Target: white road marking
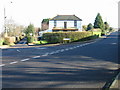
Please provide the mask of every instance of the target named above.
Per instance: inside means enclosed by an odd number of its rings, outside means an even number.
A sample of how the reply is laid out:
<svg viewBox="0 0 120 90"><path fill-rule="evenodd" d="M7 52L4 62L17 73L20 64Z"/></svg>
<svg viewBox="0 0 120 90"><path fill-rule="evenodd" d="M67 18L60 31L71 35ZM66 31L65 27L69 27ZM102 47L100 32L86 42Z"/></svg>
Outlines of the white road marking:
<svg viewBox="0 0 120 90"><path fill-rule="evenodd" d="M52 52L48 54L50 54L51 55L55 53L53 52Z"/></svg>
<svg viewBox="0 0 120 90"><path fill-rule="evenodd" d="M61 52L65 51L63 50L65 49L61 49Z"/></svg>
<svg viewBox="0 0 120 90"><path fill-rule="evenodd" d="M18 53L19 52L21 51L17 49Z"/></svg>
<svg viewBox="0 0 120 90"><path fill-rule="evenodd" d="M19 62L17 61L15 61L8 64L14 64Z"/></svg>
<svg viewBox="0 0 120 90"><path fill-rule="evenodd" d="M46 54L42 55L43 56L48 56L49 53L44 53Z"/></svg>
<svg viewBox="0 0 120 90"><path fill-rule="evenodd" d="M28 58L26 59L20 60L22 61L26 61L30 59Z"/></svg>
<svg viewBox="0 0 120 90"><path fill-rule="evenodd" d="M76 46L73 47L74 49L78 47Z"/></svg>
<svg viewBox="0 0 120 90"><path fill-rule="evenodd" d="M84 47L86 44L83 44Z"/></svg>
<svg viewBox="0 0 120 90"><path fill-rule="evenodd" d="M83 45L83 44L79 46L81 47L85 45Z"/></svg>
<svg viewBox="0 0 120 90"><path fill-rule="evenodd" d="M44 56L49 56L47 55L41 55Z"/></svg>
<svg viewBox="0 0 120 90"><path fill-rule="evenodd" d="M1 64L0 67L5 66L5 64Z"/></svg>
<svg viewBox="0 0 120 90"><path fill-rule="evenodd" d="M48 49L46 48L35 48L38 49Z"/></svg>
<svg viewBox="0 0 120 90"><path fill-rule="evenodd" d="M22 43L25 44L26 44L26 40L25 42Z"/></svg>
<svg viewBox="0 0 120 90"><path fill-rule="evenodd" d="M65 50L69 50L67 47Z"/></svg>
<svg viewBox="0 0 120 90"><path fill-rule="evenodd" d="M41 56L35 56L32 58L39 58Z"/></svg>
<svg viewBox="0 0 120 90"><path fill-rule="evenodd" d="M61 51L56 50L58 51L55 51L55 53L59 53Z"/></svg>
<svg viewBox="0 0 120 90"><path fill-rule="evenodd" d="M51 52L52 53L46 53L43 55L42 56L48 56L49 54L53 54L65 51L66 49L66 51L70 49L74 49L80 47L90 44L97 42L95 41L96 42L87 43L80 45L72 47L71 47L64 49L59 50ZM23 59L20 61L26 61L31 59L29 58L25 58L27 59ZM8 64L14 64L19 62L17 61L13 61L15 62L11 62ZM42 57L40 56L35 56L33 57L31 58L37 58ZM5 66L5 64L1 64L0 67ZM36 48L39 49L47 49L45 48ZM17 49L18 53L19 52L21 51ZM25 41L24 43L26 43Z"/></svg>
<svg viewBox="0 0 120 90"><path fill-rule="evenodd" d="M61 51L59 50L55 51L58 53Z"/></svg>
<svg viewBox="0 0 120 90"><path fill-rule="evenodd" d="M74 49L72 47L68 49Z"/></svg>

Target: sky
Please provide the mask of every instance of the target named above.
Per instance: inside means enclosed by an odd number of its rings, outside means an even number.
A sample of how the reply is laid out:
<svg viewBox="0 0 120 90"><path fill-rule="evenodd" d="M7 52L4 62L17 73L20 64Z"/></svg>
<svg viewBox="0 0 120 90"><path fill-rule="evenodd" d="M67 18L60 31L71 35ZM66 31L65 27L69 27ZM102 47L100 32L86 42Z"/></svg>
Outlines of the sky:
<svg viewBox="0 0 120 90"><path fill-rule="evenodd" d="M110 26L114 27L118 27L118 1L120 0L0 0L0 24L1 22L0 30L4 29L3 28L4 18L4 7L5 7L7 19L11 19L11 18L18 24L22 25L26 25L26 26L30 24L30 23L34 24L35 27L41 27L41 21L45 18L52 18L56 16L57 15L72 15L74 14L83 20L82 23L82 25L87 25L90 23L92 23L93 25L97 13L100 13L104 22L107 21L110 25Z"/></svg>

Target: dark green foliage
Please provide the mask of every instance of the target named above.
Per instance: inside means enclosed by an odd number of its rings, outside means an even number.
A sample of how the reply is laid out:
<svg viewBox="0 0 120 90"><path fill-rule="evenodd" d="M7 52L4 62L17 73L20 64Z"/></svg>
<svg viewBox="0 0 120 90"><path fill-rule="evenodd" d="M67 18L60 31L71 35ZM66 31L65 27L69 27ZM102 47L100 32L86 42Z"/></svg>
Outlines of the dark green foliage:
<svg viewBox="0 0 120 90"><path fill-rule="evenodd" d="M95 35L91 36L78 40L79 41L85 41L94 39L99 38L99 35Z"/></svg>
<svg viewBox="0 0 120 90"><path fill-rule="evenodd" d="M110 28L108 23L106 22L104 22L105 28L105 30L108 30Z"/></svg>
<svg viewBox="0 0 120 90"><path fill-rule="evenodd" d="M87 31L94 29L93 28L93 26L90 22L87 27Z"/></svg>
<svg viewBox="0 0 120 90"><path fill-rule="evenodd" d="M98 13L95 19L94 26L94 28L99 28L103 31L101 32L104 32L104 27L105 29L104 24L102 18L100 14L101 13Z"/></svg>
<svg viewBox="0 0 120 90"><path fill-rule="evenodd" d="M26 32L27 39L27 43L32 43L34 39L33 37L35 34L34 26L31 24L27 27L25 34Z"/></svg>
<svg viewBox="0 0 120 90"><path fill-rule="evenodd" d="M33 43L34 39L33 36L27 36L27 43Z"/></svg>
<svg viewBox="0 0 120 90"><path fill-rule="evenodd" d="M35 35L34 25L30 24L27 28L25 32L27 36L32 36L30 35L31 33L33 37L34 33Z"/></svg>
<svg viewBox="0 0 120 90"><path fill-rule="evenodd" d="M70 38L71 39L70 42L77 41L78 40L92 36L92 32L55 32L51 33L44 33L43 36L44 40L45 40L49 43L63 43L63 39L66 38Z"/></svg>
<svg viewBox="0 0 120 90"><path fill-rule="evenodd" d="M110 32L114 31L114 30L111 26L109 29Z"/></svg>
<svg viewBox="0 0 120 90"><path fill-rule="evenodd" d="M4 45L10 45L10 41L8 37L4 38L3 46Z"/></svg>
<svg viewBox="0 0 120 90"><path fill-rule="evenodd" d="M43 18L42 23L46 23L49 24L49 19L44 19Z"/></svg>

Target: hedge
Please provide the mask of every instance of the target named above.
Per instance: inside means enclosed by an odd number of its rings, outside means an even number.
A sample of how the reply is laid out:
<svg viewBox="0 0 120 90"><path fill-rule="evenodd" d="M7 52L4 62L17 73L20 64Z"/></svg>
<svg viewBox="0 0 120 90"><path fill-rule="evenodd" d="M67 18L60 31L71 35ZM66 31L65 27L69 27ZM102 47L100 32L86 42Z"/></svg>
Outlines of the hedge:
<svg viewBox="0 0 120 90"><path fill-rule="evenodd" d="M53 32L51 33L44 33L42 39L46 40L48 43L63 43L63 38L70 38L71 39L70 42L71 42L83 39L89 37L93 36L93 32Z"/></svg>
<svg viewBox="0 0 120 90"><path fill-rule="evenodd" d="M93 35L98 35L100 38L102 33L100 32L93 32Z"/></svg>

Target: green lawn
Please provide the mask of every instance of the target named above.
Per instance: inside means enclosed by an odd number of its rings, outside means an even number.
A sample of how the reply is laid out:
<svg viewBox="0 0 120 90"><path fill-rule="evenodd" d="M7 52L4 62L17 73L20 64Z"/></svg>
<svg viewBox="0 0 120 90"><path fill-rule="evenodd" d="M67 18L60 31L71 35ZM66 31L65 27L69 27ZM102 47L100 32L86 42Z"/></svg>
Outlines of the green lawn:
<svg viewBox="0 0 120 90"><path fill-rule="evenodd" d="M35 41L32 43L37 44L47 44L48 42L44 40L40 40L42 41Z"/></svg>

